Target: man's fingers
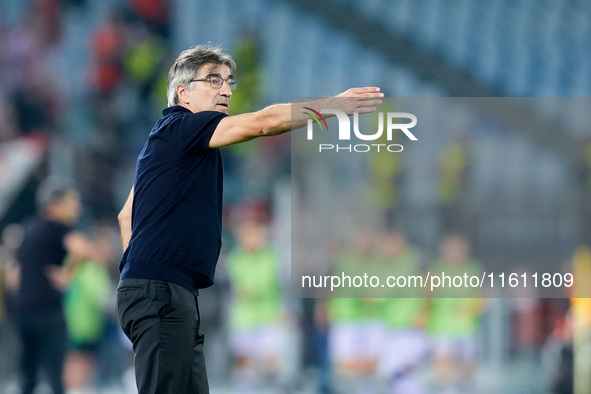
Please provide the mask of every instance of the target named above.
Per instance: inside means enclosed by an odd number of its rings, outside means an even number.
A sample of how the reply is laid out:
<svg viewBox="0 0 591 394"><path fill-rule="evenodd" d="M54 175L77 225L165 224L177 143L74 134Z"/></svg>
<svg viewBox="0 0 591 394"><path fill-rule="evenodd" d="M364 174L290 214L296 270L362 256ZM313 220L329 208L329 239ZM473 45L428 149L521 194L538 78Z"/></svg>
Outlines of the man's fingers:
<svg viewBox="0 0 591 394"><path fill-rule="evenodd" d="M380 99L367 99L357 103L358 106L361 107L373 106L377 106L382 104L382 100Z"/></svg>
<svg viewBox="0 0 591 394"><path fill-rule="evenodd" d="M349 112L349 114L355 113L362 113L360 114L370 113L376 111L376 107L382 104L382 99L364 99L362 100L356 100L353 106Z"/></svg>
<svg viewBox="0 0 591 394"><path fill-rule="evenodd" d="M384 95L379 87L360 87L358 88L352 88L338 95L338 97L351 98L376 97L374 98L384 97Z"/></svg>
<svg viewBox="0 0 591 394"><path fill-rule="evenodd" d="M382 104L384 96L379 87L358 87L356 88L351 88L335 97L333 103L333 108L339 108L348 115L351 115L355 113L370 113L376 111L376 107Z"/></svg>
<svg viewBox="0 0 591 394"><path fill-rule="evenodd" d="M383 98L384 96L384 94L380 92L364 92L366 93L361 93L355 96L355 98Z"/></svg>
<svg viewBox="0 0 591 394"><path fill-rule="evenodd" d="M347 91L351 93L354 94L375 94L381 92L381 89L378 87L361 87L357 88L352 88Z"/></svg>

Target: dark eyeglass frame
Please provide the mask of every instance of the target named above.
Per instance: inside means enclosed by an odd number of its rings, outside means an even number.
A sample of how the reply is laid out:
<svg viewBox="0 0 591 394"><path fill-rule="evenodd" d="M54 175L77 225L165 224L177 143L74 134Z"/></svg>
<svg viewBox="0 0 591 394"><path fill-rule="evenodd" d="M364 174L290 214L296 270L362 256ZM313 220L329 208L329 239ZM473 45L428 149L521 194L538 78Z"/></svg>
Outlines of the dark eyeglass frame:
<svg viewBox="0 0 591 394"><path fill-rule="evenodd" d="M238 81L236 79L232 78L223 79L223 78L216 76L210 76L206 78L197 79L193 79L189 82L201 82L205 81L209 82L211 87L215 89L221 89L225 81L229 86L232 91L236 89Z"/></svg>

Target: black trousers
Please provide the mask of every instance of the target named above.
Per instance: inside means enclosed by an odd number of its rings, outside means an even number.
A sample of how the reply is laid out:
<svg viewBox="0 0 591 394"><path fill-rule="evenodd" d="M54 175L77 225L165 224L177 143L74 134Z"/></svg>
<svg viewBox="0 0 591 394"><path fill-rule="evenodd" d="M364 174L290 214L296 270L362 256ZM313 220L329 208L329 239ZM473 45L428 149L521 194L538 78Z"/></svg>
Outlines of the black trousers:
<svg viewBox="0 0 591 394"><path fill-rule="evenodd" d="M209 393L203 350L204 337L200 330L200 319L197 298L190 291L172 282L158 280L136 279L122 279L117 289L117 311L121 327L133 344L136 382L139 394L184 394L201 394Z"/></svg>
<svg viewBox="0 0 591 394"><path fill-rule="evenodd" d="M40 372L44 373L52 390L53 394L61 394L65 393L62 377L63 369L67 348L67 328L63 310L59 308L50 308L46 310L31 312L19 312L17 319L17 326L22 345L22 356L20 364L22 383L21 394L32 394L37 384Z"/></svg>

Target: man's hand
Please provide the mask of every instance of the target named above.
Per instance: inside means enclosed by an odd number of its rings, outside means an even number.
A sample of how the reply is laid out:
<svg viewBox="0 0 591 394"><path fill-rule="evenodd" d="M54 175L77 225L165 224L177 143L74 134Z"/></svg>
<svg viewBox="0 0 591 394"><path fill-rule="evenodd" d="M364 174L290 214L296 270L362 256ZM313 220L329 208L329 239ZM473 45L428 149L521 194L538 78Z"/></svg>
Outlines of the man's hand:
<svg viewBox="0 0 591 394"><path fill-rule="evenodd" d="M384 96L379 87L360 87L356 88L351 88L335 96L327 97L317 100L305 103L292 104L296 106L292 109L291 118L291 127L294 129L304 126L309 118L305 113L305 108L310 108L320 112L324 109L332 109L339 110L349 115L356 113L364 114L376 111L376 106L381 105ZM335 115L327 114L326 117L331 117Z"/></svg>
<svg viewBox="0 0 591 394"><path fill-rule="evenodd" d="M354 112L360 113L370 113L375 111L377 106L381 105L384 95L378 87L362 87L360 88L351 88L331 98L327 99L331 103L326 108L339 109L351 116Z"/></svg>
<svg viewBox="0 0 591 394"><path fill-rule="evenodd" d="M45 270L45 274L54 288L62 293L66 291L70 283L72 276L71 270L64 266L55 266L51 265L53 266L48 266Z"/></svg>
<svg viewBox="0 0 591 394"><path fill-rule="evenodd" d="M5 287L8 292L12 294L17 294L20 284L20 266L15 263L11 263L6 269L4 281L5 281Z"/></svg>

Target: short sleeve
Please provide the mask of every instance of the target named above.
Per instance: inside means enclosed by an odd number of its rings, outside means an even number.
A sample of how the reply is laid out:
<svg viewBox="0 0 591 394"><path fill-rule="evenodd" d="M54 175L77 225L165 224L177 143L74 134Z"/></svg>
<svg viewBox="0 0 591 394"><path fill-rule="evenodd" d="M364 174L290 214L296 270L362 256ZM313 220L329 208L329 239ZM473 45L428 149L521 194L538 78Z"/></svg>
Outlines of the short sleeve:
<svg viewBox="0 0 591 394"><path fill-rule="evenodd" d="M174 138L177 143L181 145L182 149L190 153L198 153L203 152L208 149L210 140L219 122L228 115L223 113L214 111L204 111L196 113L192 113L182 116L177 126L174 131Z"/></svg>

